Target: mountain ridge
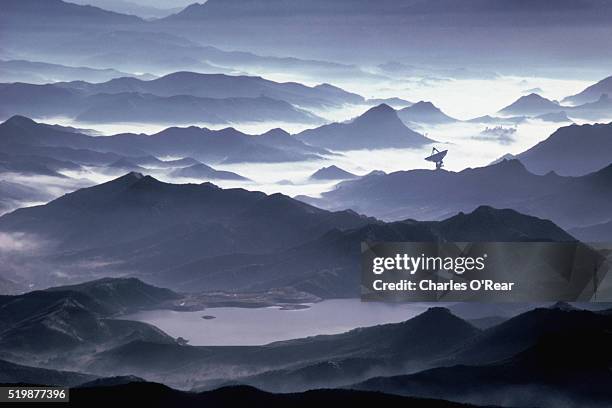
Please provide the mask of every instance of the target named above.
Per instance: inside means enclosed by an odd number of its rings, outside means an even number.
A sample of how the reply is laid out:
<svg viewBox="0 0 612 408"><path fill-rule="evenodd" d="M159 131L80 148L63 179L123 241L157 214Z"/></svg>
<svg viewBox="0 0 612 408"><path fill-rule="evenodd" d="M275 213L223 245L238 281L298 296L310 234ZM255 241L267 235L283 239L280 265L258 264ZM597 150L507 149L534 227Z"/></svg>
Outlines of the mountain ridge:
<svg viewBox="0 0 612 408"><path fill-rule="evenodd" d="M368 110L348 123L334 123L303 131L295 136L300 140L309 144L333 150L346 150L420 147L434 141L410 129L402 122L393 108L383 103Z"/></svg>
<svg viewBox="0 0 612 408"><path fill-rule="evenodd" d="M457 122L457 119L451 117L442 112L441 110L432 103L427 101L420 101L410 106L403 108L398 111L398 115L404 122L408 123L412 122L430 124L444 124Z"/></svg>
<svg viewBox="0 0 612 408"><path fill-rule="evenodd" d="M604 124L597 123L580 125L573 124L559 128L546 139L516 156L522 162L534 173L543 174L553 171L561 175L574 176L581 176L601 169L612 163L612 138L610 134L612 123Z"/></svg>
<svg viewBox="0 0 612 408"><path fill-rule="evenodd" d="M313 148L289 137L283 144L269 135L251 136L231 128L215 130L193 126L187 127L170 127L151 135L126 133L102 137L95 137L62 129L36 122L24 116L16 115L0 124L0 145L8 154L37 154L59 159L69 158L74 162L89 165L91 160L107 164L120 159L117 155L131 157L155 156L192 157L206 163L267 162L289 162L320 158L322 154L328 154L328 150ZM114 156L105 158L111 152Z"/></svg>
<svg viewBox="0 0 612 408"><path fill-rule="evenodd" d="M488 205L499 208L512 208L526 214L548 219L565 228L574 228L609 220L612 216L605 203L612 197L612 190L602 180L609 180L609 166L580 177L561 176L551 172L541 175L532 174L518 159L503 160L491 165L477 168L468 168L459 172L451 172L444 170L419 170L401 171L383 175L374 174L343 182L331 191L323 193L320 198L299 198L305 201L323 208L332 209L351 208L361 213L387 220L396 220L410 217L421 220L442 219L461 211L468 212L481 205ZM582 209L588 201L591 211L585 213ZM558 205L550 206L551 200ZM408 190L402 186L411 186ZM522 180L517 185L516 180Z"/></svg>
<svg viewBox="0 0 612 408"><path fill-rule="evenodd" d="M612 75L599 81L594 84L589 86L577 94L566 97L561 102L571 103L575 105L578 105L586 103L595 102L604 94L612 95Z"/></svg>

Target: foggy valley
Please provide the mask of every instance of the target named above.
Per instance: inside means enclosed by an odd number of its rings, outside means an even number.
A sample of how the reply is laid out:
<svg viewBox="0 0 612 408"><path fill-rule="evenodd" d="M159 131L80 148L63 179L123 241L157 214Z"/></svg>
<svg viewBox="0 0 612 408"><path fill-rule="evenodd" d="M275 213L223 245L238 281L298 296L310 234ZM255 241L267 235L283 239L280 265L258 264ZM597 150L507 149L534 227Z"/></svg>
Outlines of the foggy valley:
<svg viewBox="0 0 612 408"><path fill-rule="evenodd" d="M357 400L406 406L603 407L610 405L612 306L608 303L381 303L360 301L361 242L585 242L610 262L612 235L612 83L610 38L612 5L595 0L548 2L542 0L324 1L209 0L197 5L183 0L3 0L0 11L0 383L71 386L74 401L116 403L116 392L131 398L148 388L151 406L229 405L250 400L276 406ZM441 169L425 157L447 150ZM604 276L601 287L611 288L610 276Z"/></svg>

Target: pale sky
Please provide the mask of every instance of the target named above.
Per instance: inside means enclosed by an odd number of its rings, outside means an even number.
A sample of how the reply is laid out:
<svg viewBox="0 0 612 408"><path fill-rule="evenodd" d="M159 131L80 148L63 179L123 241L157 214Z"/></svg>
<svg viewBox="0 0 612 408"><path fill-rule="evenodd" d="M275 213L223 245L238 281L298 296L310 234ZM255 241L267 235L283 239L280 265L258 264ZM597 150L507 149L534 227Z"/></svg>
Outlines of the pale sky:
<svg viewBox="0 0 612 408"><path fill-rule="evenodd" d="M118 1L129 3L159 8L164 9L169 9L183 7L195 3L205 3L206 0L120 0ZM80 4L87 4L103 8L109 4L113 2L113 0L64 0L66 1L75 3Z"/></svg>

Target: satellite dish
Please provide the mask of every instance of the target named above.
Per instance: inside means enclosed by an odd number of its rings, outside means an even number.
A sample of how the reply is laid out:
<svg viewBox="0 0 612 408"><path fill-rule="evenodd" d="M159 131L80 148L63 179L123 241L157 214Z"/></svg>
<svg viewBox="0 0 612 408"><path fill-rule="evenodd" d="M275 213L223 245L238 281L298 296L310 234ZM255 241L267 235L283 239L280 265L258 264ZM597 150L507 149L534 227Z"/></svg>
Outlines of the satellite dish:
<svg viewBox="0 0 612 408"><path fill-rule="evenodd" d="M433 147L431 155L425 158L426 161L434 162L436 165L436 169L441 169L443 166L443 160L447 154L449 150L445 150L441 151Z"/></svg>

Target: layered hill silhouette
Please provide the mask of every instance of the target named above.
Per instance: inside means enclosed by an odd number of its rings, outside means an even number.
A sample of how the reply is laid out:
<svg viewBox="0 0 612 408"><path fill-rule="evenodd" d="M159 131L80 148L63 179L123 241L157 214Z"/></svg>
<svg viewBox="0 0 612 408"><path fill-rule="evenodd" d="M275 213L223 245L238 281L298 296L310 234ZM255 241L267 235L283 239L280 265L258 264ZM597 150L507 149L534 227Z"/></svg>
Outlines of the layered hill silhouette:
<svg viewBox="0 0 612 408"><path fill-rule="evenodd" d="M205 258L173 268L168 276L174 276L174 281L189 281L193 287L207 287L229 290L225 277L234 276L233 287L249 291L258 291L269 287L268 280L279 286L289 286L324 297L355 297L359 295L360 245L363 241L381 242L446 242L490 241L511 242L549 241L574 241L572 237L551 222L523 215L511 210L499 210L489 207L481 207L469 214L460 214L439 222L419 222L411 220L389 223L371 223L362 227L344 231L332 230L318 239L278 253L260 255L238 254L231 257L217 257ZM168 286L172 282L168 278L161 283Z"/></svg>
<svg viewBox="0 0 612 408"><path fill-rule="evenodd" d="M572 116L591 121L608 121L610 118L610 112L612 108L612 100L608 94L602 94L598 100L573 107L569 109L568 113Z"/></svg>
<svg viewBox="0 0 612 408"><path fill-rule="evenodd" d="M124 314L143 309L147 309L159 307L166 302L182 298L181 296L168 289L156 287L145 283L135 278L103 278L101 279L78 284L49 288L44 291L49 292L74 292L88 296L95 301L97 310L106 315Z"/></svg>
<svg viewBox="0 0 612 408"><path fill-rule="evenodd" d="M0 76L3 82L23 82L35 84L42 84L49 83L53 81L70 81L79 80L93 82L104 82L115 78L131 76L137 76L113 69L104 69L84 67L74 67L43 62L24 60L0 60Z"/></svg>
<svg viewBox="0 0 612 408"><path fill-rule="evenodd" d="M226 98L256 98L262 96L302 106L318 107L339 105L347 103L362 103L364 98L328 84L323 84L312 87L293 82L280 83L268 80L261 77L243 76L233 76L221 74L203 74L192 72L176 72L153 80L145 81L135 78L118 78L102 83L71 82L57 84L62 87L75 90L79 90L89 95L103 93L114 94L126 92L135 92L165 97L181 95L188 95L197 97L221 99Z"/></svg>
<svg viewBox="0 0 612 408"><path fill-rule="evenodd" d="M308 145L300 141L281 128L274 128L260 135L256 135L256 141L261 144L273 148L282 149L288 151L294 150L296 151L314 155L332 155L329 150L321 147Z"/></svg>
<svg viewBox="0 0 612 408"><path fill-rule="evenodd" d="M581 176L601 169L612 163L612 124L587 124L583 125L573 125L562 127L557 130L546 139L516 156L531 172L538 174L545 174L552 171L560 175L575 176Z"/></svg>
<svg viewBox="0 0 612 408"><path fill-rule="evenodd" d="M181 7L172 7L171 3L167 8L162 4L148 5L132 1L118 0L100 0L95 3L101 8L107 10L130 15L135 15L145 19L151 19L165 17L175 12L180 11ZM75 5L76 4L88 5L90 0L74 0Z"/></svg>
<svg viewBox="0 0 612 408"><path fill-rule="evenodd" d="M296 135L298 139L308 144L334 150L378 149L383 148L417 148L434 141L410 129L403 124L395 110L386 104L382 104L370 109L358 117L347 123L335 123L326 125L313 129L306 130Z"/></svg>
<svg viewBox="0 0 612 408"><path fill-rule="evenodd" d="M217 170L204 164L200 163L201 164L194 164L190 166L173 170L170 174L175 177L183 177L200 179L221 180L233 180L248 181L248 179L234 172Z"/></svg>
<svg viewBox="0 0 612 408"><path fill-rule="evenodd" d="M594 49L604 49L606 44L597 37L592 48L584 49L581 36L571 37L562 44L554 41L563 34L562 27L584 28L586 24L607 30L608 7L600 2L589 0L579 10L572 4L558 5L556 14L543 21L535 17L546 6L538 3L534 6L485 4L478 0L471 0L460 7L446 0L432 4L400 4L391 2L378 9L363 1L338 3L333 7L321 2L306 6L280 2L253 2L249 7L233 2L214 1L210 4L194 5L175 15L153 22L147 22L136 17L106 12L97 8L80 6L57 0L8 1L2 21L9 50L17 54L17 50L52 58L61 63L63 57L100 67L111 65L126 71L145 72L153 65L160 71L204 67L214 53L204 53L207 47L196 44L156 39L135 45L134 37L187 36L199 42L203 38L224 48L256 51L263 55L292 55L308 49L307 55L324 57L340 50L351 54L357 48L362 54L376 56L381 52L388 57L389 48L398 54L409 44L415 55L435 56L441 51L453 54L459 66L481 63L486 56L478 54L483 44L492 45L505 41L506 47L497 51L517 64L550 63L549 55L538 51L551 46L558 55L568 58L576 57L569 50L581 49L593 59L596 55ZM266 62L269 68L292 67L294 73L304 66L314 73L328 72L340 76L365 74L346 64L327 64L289 58L260 58L260 62L250 64L256 68ZM354 38L363 32L363 18L372 26L382 27L365 40L355 44ZM539 22L539 36L534 36L521 25L520 36L516 33L513 21L527 25ZM466 32L476 32L480 40L466 44L460 40ZM249 53L226 52L226 59L249 59ZM443 35L432 27L453 24L453 29ZM113 36L130 30L133 35L113 42ZM39 28L23 36L24 28L31 25ZM438 50L433 50L426 41L436 41ZM312 15L326 17L318 20L312 27ZM239 70L245 65L235 62L234 69ZM295 43L300 40L303 48L296 50ZM308 36L304 38L304 27L310 27ZM218 58L213 66L223 65ZM418 27L417 33L407 27ZM510 32L517 34L509 40ZM269 45L272 37L275 46ZM379 47L383 40L386 47Z"/></svg>
<svg viewBox="0 0 612 408"><path fill-rule="evenodd" d="M147 238L150 234L178 228L191 224L196 228L208 226L217 228L231 235L236 247L249 248L290 245L316 236L334 227L346 228L364 224L368 219L349 211L334 213L318 209L280 194L267 195L240 189L222 189L210 183L179 185L165 183L138 173L130 173L112 181L65 195L43 206L20 209L2 220L2 226L8 230L30 231L51 237L63 230L60 247L85 249L101 245L125 243L134 240ZM266 221L276 216L285 219L285 223L279 222L271 230ZM256 228L267 228L269 232L251 240L257 235ZM98 222L105 228L94 228ZM86 217L89 222L83 223L81 217ZM274 214L282 210L285 214ZM215 238L222 240L222 235Z"/></svg>
<svg viewBox="0 0 612 408"><path fill-rule="evenodd" d="M579 9L568 3L561 4L555 14L542 21L536 17L546 6L541 3L499 5L474 0L457 4L451 1L437 1L433 3L410 2L406 3L386 2L382 7L374 7L366 1L334 3L334 8L321 1L312 2L307 5L298 5L294 3L257 1L244 5L236 1L215 1L190 6L180 12L159 21L158 26L216 39L216 43L224 44L222 32L231 32L233 40L241 47L253 49L266 48L263 43L276 33L278 40L274 48L289 54L291 49L289 44L295 44L303 30L297 29L314 18L316 22L301 46L314 53L313 49L322 54L326 51L353 48L372 56L385 55L398 55L407 42L416 55L432 58L442 50L457 57L458 64L467 63L478 56L478 45L499 43L506 40L506 46L499 52L508 57L525 56L519 61L511 60L516 64L550 60L536 51L548 46L570 59L572 54L560 44L548 44L562 32L557 27L582 26L589 23L600 28L610 13L610 9L594 1L589 1ZM354 40L363 28L364 20L377 28L367 40L354 44ZM576 38L570 38L562 45L573 50L585 45ZM539 21L537 37L529 36L525 27ZM478 32L479 41L460 41L462 34ZM512 38L508 39L511 27L516 29L515 21L521 21L521 30ZM453 27L443 35L433 28L438 26ZM229 27L220 25L223 20L238 21ZM435 52L428 44L427 40L436 42ZM586 53L592 56L590 48ZM346 55L354 55L345 50Z"/></svg>
<svg viewBox="0 0 612 408"><path fill-rule="evenodd" d="M549 122L560 123L567 122L571 122L571 119L566 115L568 114L564 111L559 111L561 112L556 112L544 114L535 117L538 119Z"/></svg>
<svg viewBox="0 0 612 408"><path fill-rule="evenodd" d="M86 382L94 380L95 376L80 373L71 371L65 371L48 369L36 367L32 367L13 363L5 360L0 360L0 384L32 384L54 386L76 386Z"/></svg>
<svg viewBox="0 0 612 408"><path fill-rule="evenodd" d="M258 136L247 135L232 128L227 128L217 131L193 126L185 128L171 127L153 135L135 134L122 134L104 137L94 137L76 131L46 125L21 116L14 116L0 125L0 145L5 153L10 155L11 163L26 156L40 156L54 160L56 164L49 163L47 171L56 171L62 168L78 167L74 163L88 165L107 165L127 156L129 161L134 162L133 157L153 156L158 157L192 157L205 163L217 163L223 161L228 163L243 162L287 162L321 158L321 154L330 153L325 150L305 145L287 134L272 131ZM69 163L57 163L58 159ZM41 161L38 166L46 164ZM135 165L145 165L141 162Z"/></svg>
<svg viewBox="0 0 612 408"><path fill-rule="evenodd" d="M577 309L565 304L544 308L538 308L521 314L482 332L479 336L475 337L458 348L449 359L459 364L487 364L507 359L537 345L544 338L552 338L581 333L591 333L607 330L611 323L609 314L605 312L598 313ZM497 347L490 347L493 343Z"/></svg>
<svg viewBox="0 0 612 408"><path fill-rule="evenodd" d="M134 279L103 279L78 285L62 287L12 296L2 296L0 311L2 318L0 340L3 350L19 355L23 353L32 353L40 359L62 352L74 353L78 350L84 350L97 346L112 347L138 339L171 344L175 340L153 326L143 323L109 318L119 313L160 306L165 302L181 297L167 289L156 288ZM69 357L63 361L70 361Z"/></svg>
<svg viewBox="0 0 612 408"><path fill-rule="evenodd" d="M415 130L443 124L461 123L427 102L412 103L400 98L364 98L348 89L369 89L374 97L445 91L459 101L461 90L498 80L519 90L534 87L533 78L581 75L611 63L612 5L600 0L517 1L451 0L336 0L208 0L156 21L61 0L2 0L0 7L0 121L0 201L0 228L0 292L0 326L0 383L70 386L73 406L317 406L358 404L430 407L507 406L530 408L609 407L612 403L611 351L612 311L590 312L565 304L531 310L525 305L451 305L452 310L479 310L467 320L443 308L433 308L403 322L254 346L197 347L145 323L129 320L129 314L147 311L172 314L222 305L259 307L292 297L295 308L324 299L355 298L360 292L360 244L365 241L494 241L506 242L612 240L612 160L609 125L567 126L513 160L459 172L418 170L357 176L335 166L321 169L311 176L312 186L296 184L286 190L320 189L337 180L338 186L318 199L223 188L210 184L168 184L146 174L194 180L240 180L287 167L316 169L353 149L423 149L433 141ZM542 97L540 87L519 93L524 96L495 116L478 117L472 122L506 126L522 123L530 129L567 121L608 121L612 111L611 76L558 103ZM104 124L107 130L127 121L172 126L154 134L121 133L105 137L90 130L37 123L27 118ZM272 121L313 128L294 136L278 128L255 136L232 129L212 130L189 125L205 123L261 127ZM196 316L208 331L218 324L237 324L210 310ZM48 201L59 192L119 173L122 177ZM323 125L328 117L361 107L365 113L351 121ZM237 163L258 163L250 173L221 171ZM81 3L114 4L131 10L124 0L77 0ZM560 81L538 84L548 92ZM276 78L299 78L300 84ZM266 301L239 301L251 297Z"/></svg>
<svg viewBox="0 0 612 408"><path fill-rule="evenodd" d="M235 372L259 372L264 374L252 376L243 376L233 379L233 383L250 384L272 391L294 391L318 387L327 381L327 388L349 383L351 378L367 377L367 372L378 369L388 372L400 371L408 366L423 367L452 351L456 346L477 336L481 331L443 308L432 308L417 316L404 322L354 329L341 334L323 335L272 343L262 346L221 347L217 346L180 346L139 342L123 345L98 354L87 368L95 373L115 372L120 373L155 373L154 377L171 374L177 381L185 381L198 367L233 366ZM324 379L316 376L325 372L324 361L341 366L348 363L360 368L352 373L340 370ZM201 382L204 387L214 387L214 373L205 373ZM223 368L216 378L223 379ZM309 379L306 374L307 370L313 374Z"/></svg>
<svg viewBox="0 0 612 408"><path fill-rule="evenodd" d="M606 344L610 341L610 316L584 311L552 309L536 309L483 332L465 344L468 349L459 352L463 359L472 363L437 368L410 375L374 378L355 386L356 389L371 390L422 397L433 396L463 402L496 403L502 399L513 406L526 407L535 405L553 407L562 404L569 406L606 406L612 398L608 385L611 378L608 368L612 357ZM485 364L476 364L483 354L493 361Z"/></svg>
<svg viewBox="0 0 612 408"><path fill-rule="evenodd" d="M151 177L136 173L131 173L110 182L68 194L43 206L19 209L0 220L0 229L7 233L30 233L42 240L50 239L49 253L54 253L52 262L59 261L79 275L83 273L104 274L118 266L111 258L125 265L139 263L138 270L160 271L207 256L227 255L237 253L263 253L287 248L316 238L333 228L345 229L363 225L371 221L350 211L330 212L313 207L280 194L267 195L240 189L222 189L209 183L178 185L163 183ZM92 257L107 260L96 267L97 262L79 272L77 257L83 261Z"/></svg>
<svg viewBox="0 0 612 408"><path fill-rule="evenodd" d="M77 158L78 154L77 150L71 150L63 152L54 152L53 157L47 156L47 152L44 152L37 149L30 149L29 146L21 145L14 145L6 149L13 154L8 154L0 152L0 173L17 173L25 175L38 175L60 177L65 177L59 172L63 170L80 170L80 165L66 159ZM94 154L101 161L116 159L116 156L107 157L100 155ZM90 157L83 157L79 160L90 160ZM54 157L60 157L63 159L57 159Z"/></svg>
<svg viewBox="0 0 612 408"><path fill-rule="evenodd" d="M170 95L162 96L143 91L135 84L127 84L122 88L120 84L115 85L111 84L106 88L101 87L102 84L88 84L94 89L90 89L83 83L77 83L37 85L18 83L0 84L0 90L12 98L0 104L0 117L5 118L15 115L43 118L48 117L67 117L83 123L108 123L119 122L180 124L185 123L198 123L225 124L231 122L244 122L273 121L307 123L322 123L321 119L284 101L260 95L252 97L203 97L186 94L159 91ZM99 92L94 92L97 87L103 89ZM123 80L134 78L119 78Z"/></svg>
<svg viewBox="0 0 612 408"><path fill-rule="evenodd" d="M365 103L373 106L377 106L384 103L394 108L395 109L399 109L413 105L413 103L404 99L396 97L392 97L388 98L376 98L366 99Z"/></svg>
<svg viewBox="0 0 612 408"><path fill-rule="evenodd" d="M195 4L185 8L181 12L167 18L185 21L189 19L210 19L221 16L248 16L251 11L256 15L276 9L278 15L293 15L297 12L292 3L285 3L279 0L268 2L261 0L245 6L236 0L225 2L221 0L214 0L207 4ZM361 1L356 4L355 14L359 16L370 14L379 15L386 15L389 11L394 11L403 15L411 11L420 13L427 11L439 10L440 4L418 4L416 8L414 5L388 4L383 10L365 1ZM484 5L478 2L468 2L468 6L455 5L446 11L451 12L463 11L465 13L469 12L475 4L481 5L483 11L489 12L493 11L504 12L510 12L518 14L525 13L538 9L541 4L507 5L503 6L495 5ZM340 2L338 8L330 10L322 7L323 1L315 1L310 4L301 6L297 10L299 14L323 15L332 12L337 13L347 7L352 2L346 1ZM564 10L569 7L569 3L561 6ZM452 2L447 2L443 5L452 5ZM587 10L592 13L596 10Z"/></svg>
<svg viewBox="0 0 612 408"><path fill-rule="evenodd" d="M266 97L246 98L228 98L220 99L195 97L188 95L182 95L166 97L131 92L112 94L98 94L88 97L84 101L79 98L75 98L75 104L84 107L75 111L74 120L85 123L100 123L119 122L188 124L200 122L215 124L224 124L232 122L248 122L275 121L305 123L321 123L321 119L303 110L294 107L286 102ZM30 116L48 116L43 112L28 112L27 109L16 112Z"/></svg>
<svg viewBox="0 0 612 408"><path fill-rule="evenodd" d="M45 192L29 186L4 180L0 180L0 214L16 208L20 206L21 203L26 202L38 202L47 201L50 199L50 195Z"/></svg>
<svg viewBox="0 0 612 408"><path fill-rule="evenodd" d="M607 93L601 93L599 97L593 101L587 102L574 106L560 105L557 101L552 101L532 92L531 94L521 97L511 104L500 110L499 114L516 118L527 117L551 121L569 120L568 116L588 120L609 120L612 106L612 102Z"/></svg>
<svg viewBox="0 0 612 408"><path fill-rule="evenodd" d="M584 242L606 242L604 243L612 242L612 221L611 221L598 224L570 229L571 233L579 239Z"/></svg>
<svg viewBox="0 0 612 408"><path fill-rule="evenodd" d="M351 179L359 177L334 165L330 166L321 168L312 174L309 178L312 180L344 180Z"/></svg>
<svg viewBox="0 0 612 408"><path fill-rule="evenodd" d="M500 208L512 208L523 213L551 220L565 229L595 224L609 220L611 216L608 203L612 196L610 185L612 166L608 166L598 171L579 177L564 177L551 172L544 175L531 174L519 160L503 160L493 165L456 172L429 170L419 170L401 171L388 174L374 174L339 184L336 189L323 193L320 199L301 199L324 208L333 209L350 208L358 212L385 219L394 220L410 217L422 220L444 218L461 211L468 212L483 204Z"/></svg>
<svg viewBox="0 0 612 408"><path fill-rule="evenodd" d="M242 406L252 404L273 408L290 406L307 408L316 405L324 405L332 401L336 403L349 405L356 404L384 404L389 407L403 407L407 405L417 405L424 408L471 408L466 404L460 404L434 399L423 399L404 397L373 392L342 390L315 390L302 393L286 394L274 394L261 391L254 388L243 386L226 387L211 391L196 393L176 390L158 383L145 383L141 382L105 387L88 387L71 390L71 403L75 406L83 406L95 403L106 405L123 404L145 404L150 407L162 407L173 406L190 407L213 406L219 407Z"/></svg>
<svg viewBox="0 0 612 408"><path fill-rule="evenodd" d="M586 88L578 94L572 95L564 98L562 102L577 105L598 101L603 95L612 95L612 76L609 76Z"/></svg>
<svg viewBox="0 0 612 408"><path fill-rule="evenodd" d="M412 123L410 122L436 125L434 124L444 124L456 122L457 120L447 115L430 102L420 101L412 105L401 109L397 112L399 117L406 123Z"/></svg>
<svg viewBox="0 0 612 408"><path fill-rule="evenodd" d="M247 384L272 392L299 392L306 389L338 387L421 398L441 398L461 403L496 404L502 399L520 407L542 406L555 407L562 403L571 406L606 406L612 397L609 390L611 354L608 347L612 322L610 313L581 310L567 305L555 305L551 307L533 309L485 330L480 330L443 308L436 307L404 322L355 329L341 334L316 336L256 346L229 347L180 345L173 341L138 338L116 344L98 343L98 351L83 363L79 349L63 343L45 342L46 352L64 350L64 360L72 362L72 371L33 367L2 361L4 382L80 386L71 390L71 400L75 401L77 393L94 393L105 400L117 394L110 390L153 387L134 375L182 386L189 385L204 390L215 388L220 384ZM2 298L2 310L11 318L2 320L4 324L20 326L21 320L36 316L58 297L71 297L89 311L104 316L109 309L97 309L100 304L125 306L127 300L130 308L150 307L176 295L166 290L152 287L134 280L108 280ZM250 388L234 387L188 394L192 397L222 393L226 390L235 397L236 390L248 389L257 394L273 396ZM63 314L66 323L74 328L82 324L82 317ZM306 394L281 394L303 400L304 396L324 392L344 394L342 390L311 391ZM133 293L154 294L155 302L146 301L147 295L131 301ZM28 359L44 355L42 350L31 350ZM55 358L50 366L66 364ZM163 396L156 400L174 401ZM164 386L154 385L159 389L170 390Z"/></svg>
<svg viewBox="0 0 612 408"><path fill-rule="evenodd" d="M83 6L59 0L43 1L45 0L27 0L23 1L15 0L7 0L4 4L4 9L7 20L11 20L7 17L13 17L20 22L23 22L30 18L36 19L41 17L40 13L44 13L48 17L52 17L56 20L54 24L74 24L86 22L90 24L106 24L110 25L119 24L134 24L145 21L137 17L114 12L91 6ZM17 20L12 23L18 24Z"/></svg>
<svg viewBox="0 0 612 408"><path fill-rule="evenodd" d="M199 347L139 342L124 345L98 354L88 369L101 375L114 366L117 373L157 373L153 376L172 376L178 384L193 377L194 364L209 367L231 364L239 371L261 373L225 379L227 384L250 384L269 391L292 392L315 387L348 386L347 381L359 377L378 376L350 388L432 398L437 391L439 397L457 401L495 403L505 395L517 406L555 406L559 401L568 400L577 405L604 404L610 397L606 386L610 376L607 367L610 357L606 346L611 322L609 314L557 307L528 311L508 321L485 330L479 330L442 308L433 308L406 322L356 329L342 334L312 337L250 347ZM219 372L216 379L200 374L202 388L215 387L226 374ZM416 373L378 377L383 373L423 370ZM573 344L583 346L570 356L567 352ZM594 381L586 383L577 380L586 376ZM461 378L454 386L447 383L453 378ZM523 391L516 396L511 391L517 387ZM428 364L439 368L427 369Z"/></svg>
<svg viewBox="0 0 612 408"><path fill-rule="evenodd" d="M96 7L78 5L58 0L36 0L8 1L1 19L10 50L17 55L16 50L21 48L40 59L58 64L73 61L81 65L102 69L110 66L128 72L169 72L186 69L206 73L239 73L252 70L256 73L263 67L274 72L290 72L309 75L314 80L319 80L323 74L326 78L370 78L374 76L353 65L292 57L272 56L268 53L255 54L247 51L227 51L201 43L201 39L190 40L174 29L159 29L152 23L136 17L118 13L111 13ZM55 16L50 20L39 16L44 9L45 16ZM230 50L237 48L226 44L223 48ZM29 30L30 25L38 26L38 30Z"/></svg>
<svg viewBox="0 0 612 408"><path fill-rule="evenodd" d="M563 109L560 105L535 93L520 97L517 101L516 101L500 110L499 113L510 116L518 116L522 115L529 116L535 116L559 111Z"/></svg>
<svg viewBox="0 0 612 408"><path fill-rule="evenodd" d="M11 359L28 360L30 365L54 358L45 365L56 369L43 369L0 361L0 366L4 367L2 378L4 382L62 385L108 386L125 382L134 377L117 377L123 372L137 373L147 371L146 377L155 379L167 374L169 382L179 384L191 376L192 380L203 381L208 377L225 374L225 370L201 371L208 364L230 366L234 370L261 371L266 369L312 364L325 359L354 359L365 365L401 367L408 362L423 364L445 354L457 343L476 336L480 331L444 309L432 309L406 322L358 329L338 335L319 336L270 344L265 346L227 347L195 347L182 345L152 326L127 320L117 320L110 318L116 314L147 308L162 307L167 301L176 299L178 295L165 289L156 288L133 279L105 279L92 282L2 298L1 310L3 315L1 341L5 352L11 352ZM91 381L100 375L80 374L75 369L89 372L108 373L114 378ZM56 371L63 366L71 367L72 372ZM285 384L294 390L305 385ZM332 379L336 384L344 379L338 377ZM441 341L431 342L431 337L439 337ZM117 365L117 357L125 360ZM68 301L73 309L65 308ZM353 376L349 378L363 378L363 375ZM63 309L56 311L61 304Z"/></svg>
<svg viewBox="0 0 612 408"><path fill-rule="evenodd" d="M112 181L68 194L45 205L17 210L0 218L0 231L7 233L27 233L49 244L40 254L46 262L62 266L67 273L96 277L117 273L145 274L150 281L187 291L210 290L254 291L282 287L291 287L323 297L356 296L358 291L358 265L360 242L366 240L393 241L484 240L506 241L553 240L565 241L573 239L550 222L524 216L513 211L502 211L483 207L468 215L461 214L439 223L407 221L395 224L386 224L358 215L352 211L328 212L279 194L270 195L238 189L222 189L209 183L180 185L163 183L149 176L131 173ZM84 269L77 267L83 264L92 265ZM49 279L43 273L38 279Z"/></svg>
<svg viewBox="0 0 612 408"><path fill-rule="evenodd" d="M258 383L268 389L281 389L275 383L280 377L280 367L299 371L310 365L314 371L321 360L353 361L362 368L361 372L331 376L329 385L340 384L367 377L368 370L379 367L390 373L400 370L407 364L426 366L432 361L445 355L458 344L479 335L479 330L442 308L433 308L405 322L356 329L337 335L324 335L275 343L263 346L220 347L216 346L188 346L181 344L152 326L134 321L112 319L117 314L148 308L158 308L181 297L169 290L153 287L135 279L105 279L82 284L31 292L21 295L3 297L0 309L4 317L0 339L5 352L11 352L11 358L35 364L53 356L47 370L0 361L7 369L2 378L8 382L29 382L36 378L43 384L74 385L81 383L104 385L104 380L89 383L96 377L118 377L107 385L124 381L119 376L141 374L148 378L167 376L167 382L184 385L186 381L204 384L211 378L234 380L237 376L224 369L209 371L201 367L226 367L237 373L272 371L264 377L246 377L238 383ZM316 382L304 378L302 382L293 374L293 380L285 382L284 387L291 390L305 389ZM71 367L72 372L55 371L63 367ZM94 374L80 375L75 369Z"/></svg>

